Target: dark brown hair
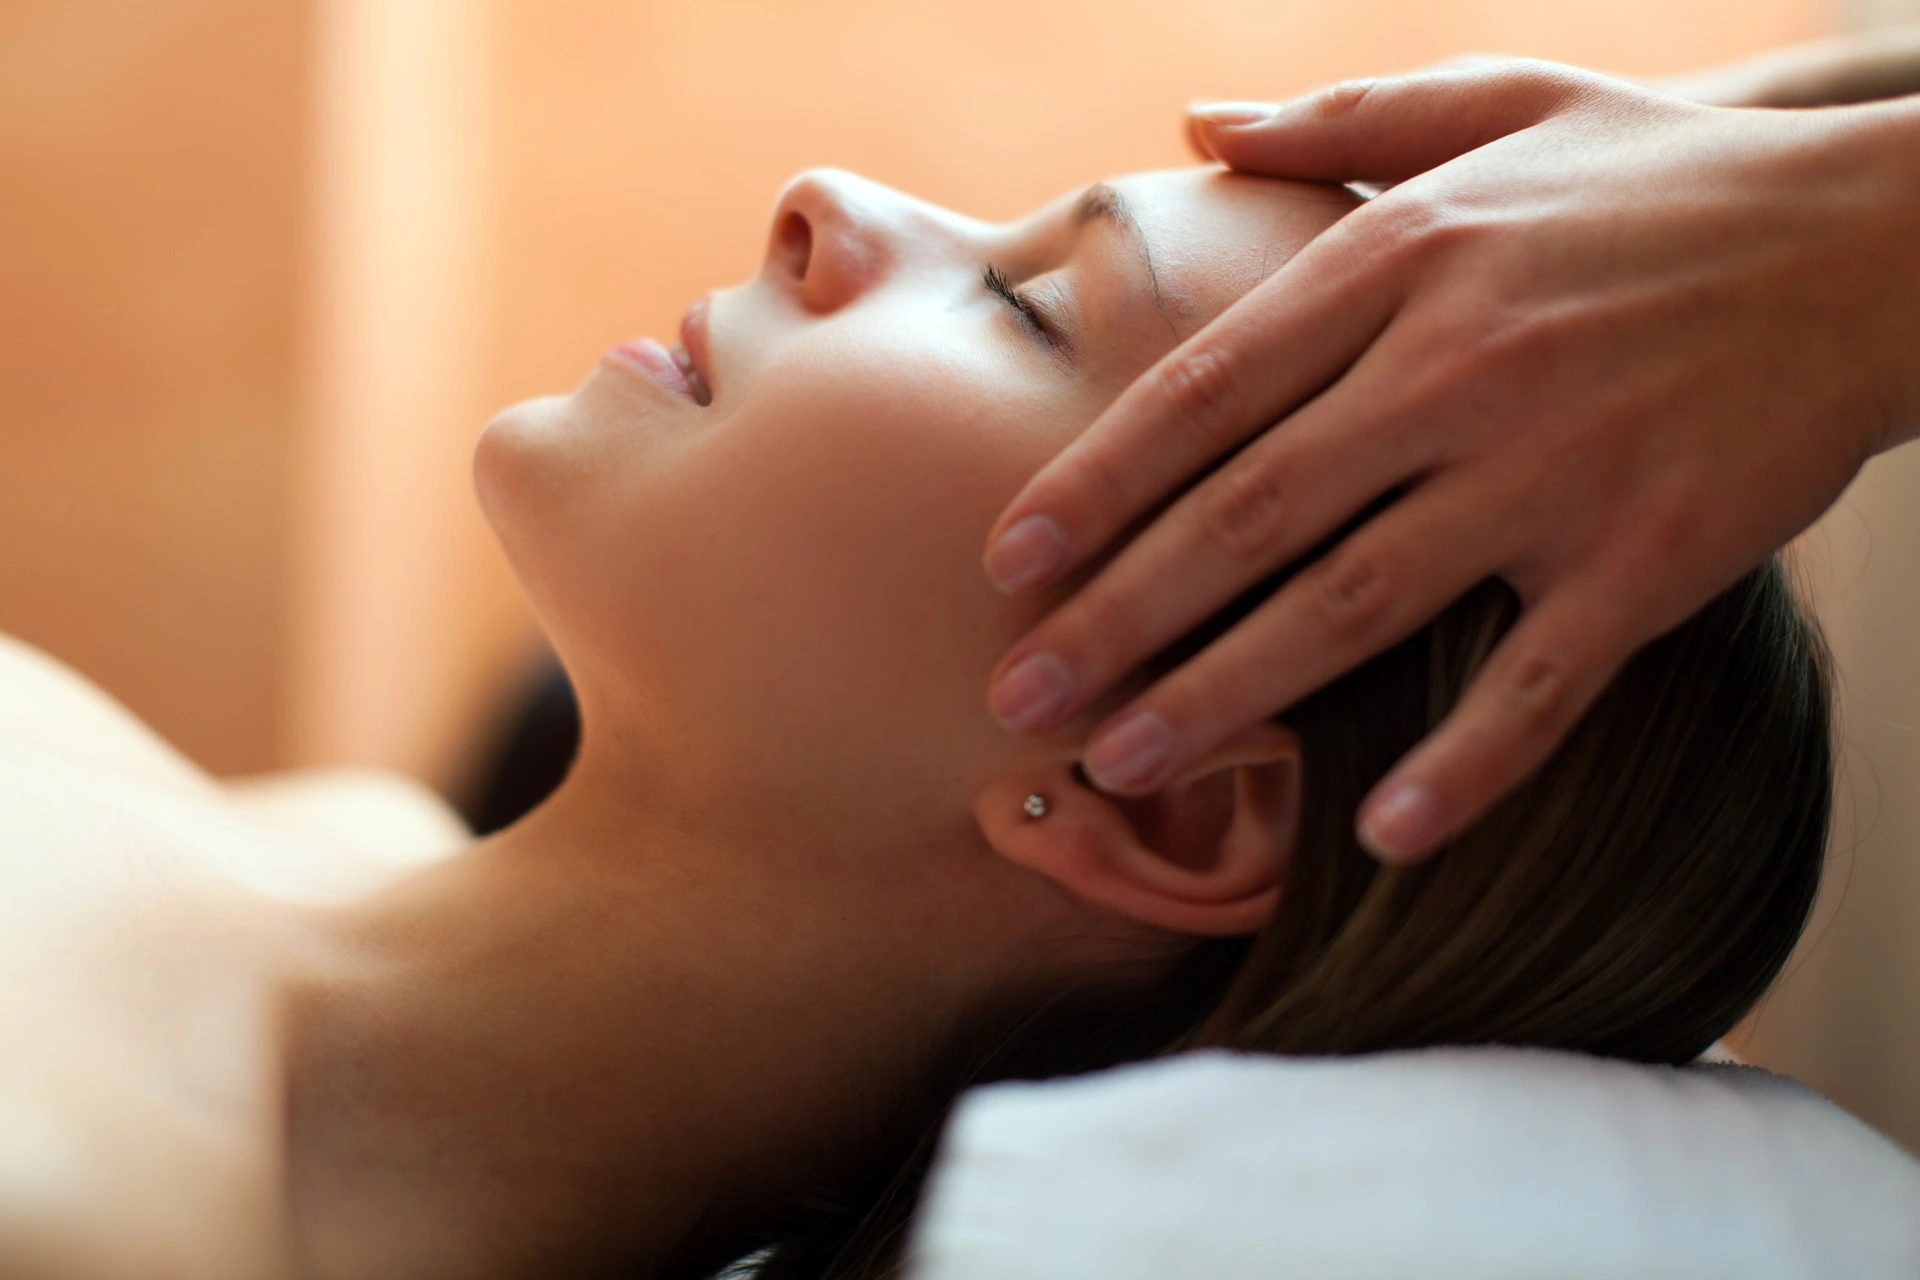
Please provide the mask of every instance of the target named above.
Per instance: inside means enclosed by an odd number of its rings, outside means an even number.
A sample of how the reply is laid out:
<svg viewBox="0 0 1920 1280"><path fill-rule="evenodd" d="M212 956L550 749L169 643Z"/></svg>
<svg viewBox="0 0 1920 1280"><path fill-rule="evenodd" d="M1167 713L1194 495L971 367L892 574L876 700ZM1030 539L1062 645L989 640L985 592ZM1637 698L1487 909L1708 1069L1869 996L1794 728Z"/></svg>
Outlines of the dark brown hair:
<svg viewBox="0 0 1920 1280"><path fill-rule="evenodd" d="M1283 1054L1338 1054L1442 1044L1530 1044L1664 1064L1691 1060L1737 1023L1777 975L1806 924L1823 868L1833 769L1829 660L1777 559L1741 579L1693 618L1637 653L1546 765L1427 864L1383 869L1356 844L1352 816L1369 787L1449 710L1519 609L1505 585L1487 582L1422 630L1279 717L1302 737L1304 782L1300 837L1286 888L1272 921L1254 938L1198 943L1170 972L1116 977L1098 989L1025 1000L1015 993L927 1055L908 1096L891 1099L842 1178L804 1189L761 1239L773 1247L757 1274L766 1280L876 1280L893 1274L940 1126L959 1089L992 1079L1057 1076L1204 1045ZM1162 658L1169 665L1204 645L1279 583L1276 576Z"/></svg>

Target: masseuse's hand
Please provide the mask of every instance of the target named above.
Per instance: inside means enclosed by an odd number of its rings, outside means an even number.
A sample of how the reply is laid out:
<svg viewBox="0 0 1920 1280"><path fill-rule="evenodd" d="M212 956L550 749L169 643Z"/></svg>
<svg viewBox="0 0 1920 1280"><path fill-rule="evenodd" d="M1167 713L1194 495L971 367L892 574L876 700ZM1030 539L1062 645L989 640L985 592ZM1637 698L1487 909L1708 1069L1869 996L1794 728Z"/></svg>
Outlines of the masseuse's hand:
<svg viewBox="0 0 1920 1280"><path fill-rule="evenodd" d="M1498 575L1518 592L1524 611L1451 714L1375 788L1360 812L1361 840L1388 860L1422 857L1527 775L1552 751L1622 663L1817 518L1870 455L1913 433L1920 400L1920 100L1812 113L1707 108L1564 66L1512 63L1337 87L1277 108L1220 107L1195 113L1195 144L1237 170L1310 179L1398 184L1354 212L1145 375L1021 491L991 530L985 567L1006 590L1035 589L1100 554L1134 521L1179 494L1081 590L1021 639L996 670L989 705L1011 728L1038 733L1058 724L1247 588L1387 500L1267 603L1098 726L1083 760L1098 785L1123 795L1151 791L1235 730L1273 714L1416 630L1476 582Z"/></svg>

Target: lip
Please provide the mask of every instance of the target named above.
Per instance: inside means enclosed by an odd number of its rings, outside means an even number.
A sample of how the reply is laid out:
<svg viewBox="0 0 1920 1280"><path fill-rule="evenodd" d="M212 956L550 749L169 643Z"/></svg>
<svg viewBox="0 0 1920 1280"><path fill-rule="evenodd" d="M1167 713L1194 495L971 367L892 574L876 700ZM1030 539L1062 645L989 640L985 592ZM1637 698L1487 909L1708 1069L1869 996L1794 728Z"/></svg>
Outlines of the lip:
<svg viewBox="0 0 1920 1280"><path fill-rule="evenodd" d="M680 342L698 382L707 392L707 400L711 400L715 387L713 375L708 319L711 294L695 300L684 313L680 327Z"/></svg>
<svg viewBox="0 0 1920 1280"><path fill-rule="evenodd" d="M607 353L607 359L639 374L656 385L694 404L700 403L695 388L687 372L664 344L651 337L641 337L619 344Z"/></svg>
<svg viewBox="0 0 1920 1280"><path fill-rule="evenodd" d="M702 297L694 302L683 316L680 328L681 342L670 348L653 337L641 337L619 344L607 353L607 359L631 371L683 399L703 407L710 404L713 398L709 374L711 360L707 324L708 298Z"/></svg>

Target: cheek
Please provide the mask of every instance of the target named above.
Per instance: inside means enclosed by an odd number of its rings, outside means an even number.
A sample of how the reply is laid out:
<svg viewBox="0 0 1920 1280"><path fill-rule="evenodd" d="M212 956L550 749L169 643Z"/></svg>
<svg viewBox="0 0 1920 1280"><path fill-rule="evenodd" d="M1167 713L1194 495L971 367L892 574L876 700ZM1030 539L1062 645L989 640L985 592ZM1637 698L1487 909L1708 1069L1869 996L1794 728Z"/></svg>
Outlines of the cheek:
<svg viewBox="0 0 1920 1280"><path fill-rule="evenodd" d="M1003 648L1032 620L1032 607L1005 600L987 584L978 564L987 527L1021 483L1083 423L1088 412L1039 381L1009 380L1002 352L904 351L892 337L886 346L854 340L791 353L761 376L749 401L713 432L689 443L633 502L622 596L633 604L624 622L650 711L732 756L727 767L823 774L951 767L972 734L982 746L1001 741L984 710L984 676ZM768 758L743 762L739 750L764 752Z"/></svg>

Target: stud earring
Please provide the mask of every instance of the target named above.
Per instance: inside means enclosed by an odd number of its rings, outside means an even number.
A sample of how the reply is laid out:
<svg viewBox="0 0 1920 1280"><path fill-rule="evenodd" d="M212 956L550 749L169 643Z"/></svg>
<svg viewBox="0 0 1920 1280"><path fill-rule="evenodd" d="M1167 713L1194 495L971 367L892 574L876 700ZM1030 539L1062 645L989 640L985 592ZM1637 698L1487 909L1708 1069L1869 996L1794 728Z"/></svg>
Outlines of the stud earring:
<svg viewBox="0 0 1920 1280"><path fill-rule="evenodd" d="M1048 800L1043 796L1037 793L1028 795L1022 805L1022 809L1029 818L1036 820L1045 817L1049 810Z"/></svg>

